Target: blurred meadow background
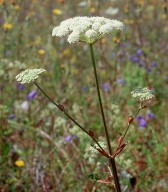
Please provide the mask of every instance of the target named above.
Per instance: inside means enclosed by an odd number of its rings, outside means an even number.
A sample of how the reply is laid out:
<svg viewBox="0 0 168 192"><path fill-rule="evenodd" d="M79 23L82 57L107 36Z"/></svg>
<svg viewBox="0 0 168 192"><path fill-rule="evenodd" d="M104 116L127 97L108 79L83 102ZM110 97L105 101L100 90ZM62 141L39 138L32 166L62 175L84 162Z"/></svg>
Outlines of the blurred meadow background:
<svg viewBox="0 0 168 192"><path fill-rule="evenodd" d="M114 32L113 36L109 36L95 44L96 63L100 81L100 86L112 147L115 147L118 138L126 128L129 116L135 113L139 104L131 96L131 91L138 86L149 87L154 90L158 101L156 105L142 110L131 127L126 139L129 143L122 153L116 158L116 162L122 190L126 192L168 192L168 84L168 4L167 0L86 0L0 0L0 7L0 131L0 192L50 192L104 192L112 190L112 186L96 182L94 178L105 179L109 173L103 156L90 151L91 140L60 111L54 107L34 85L22 85L16 82L15 76L21 71L30 68L43 68L48 71L37 81L53 99L63 104L65 108L76 120L89 129L93 130L101 142L105 141L103 128L95 85L95 81L87 44L70 44L63 38L52 37L52 28L64 20L76 16L101 16L112 19L117 19L125 24L125 30L121 32Z"/></svg>

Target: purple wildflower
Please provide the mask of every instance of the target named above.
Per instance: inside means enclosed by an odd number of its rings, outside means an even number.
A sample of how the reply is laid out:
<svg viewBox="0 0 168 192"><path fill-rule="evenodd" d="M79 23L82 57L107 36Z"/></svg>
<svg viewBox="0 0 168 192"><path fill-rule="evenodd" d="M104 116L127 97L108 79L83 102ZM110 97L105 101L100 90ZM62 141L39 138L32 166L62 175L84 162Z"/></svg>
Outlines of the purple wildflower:
<svg viewBox="0 0 168 192"><path fill-rule="evenodd" d="M87 86L83 85L85 86L82 86L82 91L87 91Z"/></svg>
<svg viewBox="0 0 168 192"><path fill-rule="evenodd" d="M113 52L112 51L111 57L114 58L115 58L116 54Z"/></svg>
<svg viewBox="0 0 168 192"><path fill-rule="evenodd" d="M138 63L140 62L140 59L138 57L134 57L133 60L133 62Z"/></svg>
<svg viewBox="0 0 168 192"><path fill-rule="evenodd" d="M15 114L10 114L9 117L10 120L12 120L16 117Z"/></svg>
<svg viewBox="0 0 168 192"><path fill-rule="evenodd" d="M155 61L153 61L150 65L150 67L157 67L158 65L159 64Z"/></svg>
<svg viewBox="0 0 168 192"><path fill-rule="evenodd" d="M127 82L123 79L118 79L117 82L119 84L123 85Z"/></svg>
<svg viewBox="0 0 168 192"><path fill-rule="evenodd" d="M143 119L143 117L139 115L136 117L137 121L141 121L139 120Z"/></svg>
<svg viewBox="0 0 168 192"><path fill-rule="evenodd" d="M37 94L37 90L34 90L30 92L27 96L27 100L29 100L29 101L34 99Z"/></svg>
<svg viewBox="0 0 168 192"><path fill-rule="evenodd" d="M151 119L155 118L155 115L154 114L149 112L148 114L147 112L147 116L150 120Z"/></svg>
<svg viewBox="0 0 168 192"><path fill-rule="evenodd" d="M144 64L140 63L139 64L140 69L142 67L144 67Z"/></svg>
<svg viewBox="0 0 168 192"><path fill-rule="evenodd" d="M147 121L143 118L145 117L140 116L136 116L138 117L136 118L139 124L139 127L143 129L144 128L147 126Z"/></svg>
<svg viewBox="0 0 168 192"><path fill-rule="evenodd" d="M137 55L139 56L143 55L143 51L140 49L138 50L137 51Z"/></svg>
<svg viewBox="0 0 168 192"><path fill-rule="evenodd" d="M72 135L69 135L67 136L63 139L67 142L71 142L72 138Z"/></svg>
<svg viewBox="0 0 168 192"><path fill-rule="evenodd" d="M7 50L6 52L6 56L11 56L12 55L12 51L11 50Z"/></svg>
<svg viewBox="0 0 168 192"><path fill-rule="evenodd" d="M152 68L149 67L147 70L148 73L151 73L152 72Z"/></svg>
<svg viewBox="0 0 168 192"><path fill-rule="evenodd" d="M130 56L129 59L134 62L137 63L141 62L140 61L140 59L139 58L134 56Z"/></svg>
<svg viewBox="0 0 168 192"><path fill-rule="evenodd" d="M128 42L123 44L125 45L124 46L128 48L130 45Z"/></svg>
<svg viewBox="0 0 168 192"><path fill-rule="evenodd" d="M144 118L140 120L139 123L139 127L141 128L145 128L147 126L147 122Z"/></svg>
<svg viewBox="0 0 168 192"><path fill-rule="evenodd" d="M25 90L23 89L25 88L23 84L19 83L17 83L17 87L19 91Z"/></svg>
<svg viewBox="0 0 168 192"><path fill-rule="evenodd" d="M129 58L131 61L133 60L134 56L130 55Z"/></svg>
<svg viewBox="0 0 168 192"><path fill-rule="evenodd" d="M103 86L104 91L107 92L108 92L109 88L109 84L108 83L104 83Z"/></svg>

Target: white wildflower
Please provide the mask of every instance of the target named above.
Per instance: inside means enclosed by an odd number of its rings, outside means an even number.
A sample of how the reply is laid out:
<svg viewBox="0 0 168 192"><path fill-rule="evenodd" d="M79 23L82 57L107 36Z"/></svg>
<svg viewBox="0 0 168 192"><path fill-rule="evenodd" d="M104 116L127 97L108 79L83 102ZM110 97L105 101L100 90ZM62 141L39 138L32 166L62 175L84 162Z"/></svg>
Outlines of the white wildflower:
<svg viewBox="0 0 168 192"><path fill-rule="evenodd" d="M15 77L17 80L18 81L22 84L29 83L35 81L41 73L45 72L47 70L45 70L41 68L39 69L27 69L24 71L23 71L20 73Z"/></svg>
<svg viewBox="0 0 168 192"><path fill-rule="evenodd" d="M110 8L106 9L105 13L109 15L116 15L119 11L119 9L118 8L108 7Z"/></svg>
<svg viewBox="0 0 168 192"><path fill-rule="evenodd" d="M98 37L98 35L96 31L92 29L88 29L90 30L86 31L85 35L88 40L88 43L93 43L96 39L94 38Z"/></svg>
<svg viewBox="0 0 168 192"><path fill-rule="evenodd" d="M77 4L79 5L77 6L82 7L86 7L88 5L87 1L83 1Z"/></svg>
<svg viewBox="0 0 168 192"><path fill-rule="evenodd" d="M70 32L69 31L67 28L61 27L56 27L56 30L52 32L54 33L51 35L56 36L57 36L61 37L66 35Z"/></svg>
<svg viewBox="0 0 168 192"><path fill-rule="evenodd" d="M61 117L57 117L55 123L57 127L60 126L65 125L66 124L66 120L65 119Z"/></svg>
<svg viewBox="0 0 168 192"><path fill-rule="evenodd" d="M80 33L78 31L74 31L69 35L68 40L69 43L74 43L78 41L80 37Z"/></svg>
<svg viewBox="0 0 168 192"><path fill-rule="evenodd" d="M28 111L29 107L29 102L28 101L24 101L21 105L21 107L24 111Z"/></svg>
<svg viewBox="0 0 168 192"><path fill-rule="evenodd" d="M93 43L102 38L107 34L111 34L112 33L114 29L121 30L125 29L124 28L124 24L121 22L116 20L112 20L102 17L75 17L66 20L60 23L60 25L54 28L52 32L52 36L56 36L61 37L67 35L69 35L68 39L66 40L70 43L81 42L85 42L90 44Z"/></svg>
<svg viewBox="0 0 168 192"><path fill-rule="evenodd" d="M145 107L153 105L156 103L156 98L152 90L151 90L147 88L138 88L133 91L131 93L134 98L138 98L140 100L142 107L147 106Z"/></svg>
<svg viewBox="0 0 168 192"><path fill-rule="evenodd" d="M111 32L113 28L113 24L111 23L107 23L103 25L102 25L99 30L99 32L103 34L107 34Z"/></svg>
<svg viewBox="0 0 168 192"><path fill-rule="evenodd" d="M99 143L104 150L107 149L107 146L105 142L103 141L99 141ZM94 144L92 148L93 152L94 150L98 151L94 148L98 148L100 147L96 144Z"/></svg>
<svg viewBox="0 0 168 192"><path fill-rule="evenodd" d="M102 23L100 22L95 22L94 24L93 22L92 29L97 30L99 30L102 25Z"/></svg>

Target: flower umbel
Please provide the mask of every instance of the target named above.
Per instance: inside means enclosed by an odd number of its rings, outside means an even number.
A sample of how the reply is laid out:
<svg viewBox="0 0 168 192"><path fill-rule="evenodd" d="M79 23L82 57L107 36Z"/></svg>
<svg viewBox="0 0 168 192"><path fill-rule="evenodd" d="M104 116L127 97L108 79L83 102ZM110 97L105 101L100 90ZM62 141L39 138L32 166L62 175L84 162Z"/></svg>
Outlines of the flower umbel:
<svg viewBox="0 0 168 192"><path fill-rule="evenodd" d="M114 30L114 29L118 30L122 30L124 29L124 25L122 22L115 20L108 19L103 17L74 17L61 22L59 26L55 27L54 28L52 32L52 36L56 36L61 37L67 35L69 35L68 39L66 40L70 43L81 42L85 42L90 44L93 43L102 38L106 35L111 34Z"/></svg>
<svg viewBox="0 0 168 192"><path fill-rule="evenodd" d="M131 92L131 93L134 98L138 98L140 100L142 108L143 107L147 107L155 104L156 102L156 98L152 90L151 90L147 88L136 88L135 90Z"/></svg>
<svg viewBox="0 0 168 192"><path fill-rule="evenodd" d="M40 74L46 71L46 70L41 68L39 69L27 69L24 71L23 71L16 76L17 81L21 83L21 84L25 84L28 83L33 82L38 78Z"/></svg>

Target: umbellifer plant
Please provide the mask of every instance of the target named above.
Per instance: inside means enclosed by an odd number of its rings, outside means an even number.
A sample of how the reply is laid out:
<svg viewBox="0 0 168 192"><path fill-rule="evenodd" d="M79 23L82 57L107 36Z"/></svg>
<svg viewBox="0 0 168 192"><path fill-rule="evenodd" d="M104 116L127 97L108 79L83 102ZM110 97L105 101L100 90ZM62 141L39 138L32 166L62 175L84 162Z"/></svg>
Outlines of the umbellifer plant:
<svg viewBox="0 0 168 192"><path fill-rule="evenodd" d="M80 42L87 43L89 47L90 51L91 60L93 67L96 85L98 100L100 105L100 109L105 133L108 149L108 151L105 151L96 138L93 130L89 130L76 121L65 109L65 107L51 99L51 98L41 87L36 80L41 73L46 71L43 69L28 69L22 72L16 76L17 81L18 81L22 84L33 82L48 99L60 110L70 119L84 132L95 142L97 151L102 155L106 157L109 162L110 166L110 174L112 173L115 188L117 192L121 191L115 160L115 157L123 150L127 143L124 143L124 139L128 131L131 124L139 112L143 109L153 104L156 100L155 96L152 91L147 88L139 88L132 92L132 96L140 100L140 106L135 115L130 117L128 123L126 130L120 137L117 142L117 149L112 150L105 116L99 87L99 82L97 72L96 64L94 54L93 45L99 40L103 38L107 35L111 35L114 30L118 30L122 31L124 28L124 24L121 22L116 20L112 20L102 17L74 17L61 22L59 26L58 26L53 29L52 36L62 37L67 35L68 37L67 41L70 43L76 43Z"/></svg>

